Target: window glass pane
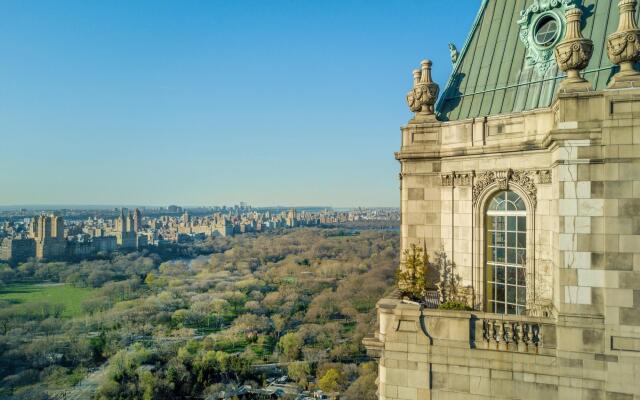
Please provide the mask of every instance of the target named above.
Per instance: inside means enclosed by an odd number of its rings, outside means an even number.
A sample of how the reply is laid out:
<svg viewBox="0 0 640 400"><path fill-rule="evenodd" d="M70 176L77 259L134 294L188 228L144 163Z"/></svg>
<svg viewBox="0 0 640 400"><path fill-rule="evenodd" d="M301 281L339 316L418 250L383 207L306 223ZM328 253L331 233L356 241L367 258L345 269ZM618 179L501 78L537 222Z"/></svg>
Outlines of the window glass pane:
<svg viewBox="0 0 640 400"><path fill-rule="evenodd" d="M526 208L524 202L521 198L518 198L515 204L517 210L522 211L526 210Z"/></svg>
<svg viewBox="0 0 640 400"><path fill-rule="evenodd" d="M525 305L526 303L526 289L524 288L519 287L517 290L517 303L521 305Z"/></svg>
<svg viewBox="0 0 640 400"><path fill-rule="evenodd" d="M494 197L490 204L489 209L490 210L501 210L502 208L502 202L499 198L495 197Z"/></svg>
<svg viewBox="0 0 640 400"><path fill-rule="evenodd" d="M525 232L526 230L526 217L522 216L518 217L517 216L518 222L518 231Z"/></svg>
<svg viewBox="0 0 640 400"><path fill-rule="evenodd" d="M500 266L495 266L495 281L498 282L504 283L505 281L505 274L504 267Z"/></svg>
<svg viewBox="0 0 640 400"><path fill-rule="evenodd" d="M518 315L522 315L524 313L525 309L525 307L523 306L517 306L516 309L516 314Z"/></svg>
<svg viewBox="0 0 640 400"><path fill-rule="evenodd" d="M507 230L512 231L516 231L516 225L517 217L513 216L508 216L507 219Z"/></svg>
<svg viewBox="0 0 640 400"><path fill-rule="evenodd" d="M507 302L511 303L515 303L516 301L516 287L514 286L507 286Z"/></svg>
<svg viewBox="0 0 640 400"><path fill-rule="evenodd" d="M516 252L516 263L519 265L526 265L526 251L523 249L518 249Z"/></svg>
<svg viewBox="0 0 640 400"><path fill-rule="evenodd" d="M516 247L516 240L517 234L513 232L508 232L507 235L507 246L510 247Z"/></svg>
<svg viewBox="0 0 640 400"><path fill-rule="evenodd" d="M511 267L507 267L507 283L514 285L517 283L516 280L516 273L518 268Z"/></svg>
<svg viewBox="0 0 640 400"><path fill-rule="evenodd" d="M517 284L521 286L526 286L525 275L525 268L517 268Z"/></svg>
<svg viewBox="0 0 640 400"><path fill-rule="evenodd" d="M496 309L495 313L502 314L504 314L505 308L504 303L496 303Z"/></svg>
<svg viewBox="0 0 640 400"><path fill-rule="evenodd" d="M495 254L495 258L496 262L505 262L505 249L503 248L497 248Z"/></svg>
<svg viewBox="0 0 640 400"><path fill-rule="evenodd" d="M505 233L503 232L495 232L494 235L494 245L497 247L504 247L505 245Z"/></svg>
<svg viewBox="0 0 640 400"><path fill-rule="evenodd" d="M507 314L516 314L516 306L511 304L510 303L507 307Z"/></svg>
<svg viewBox="0 0 640 400"><path fill-rule="evenodd" d="M514 249L507 249L507 263L514 264L516 263L516 250Z"/></svg>
<svg viewBox="0 0 640 400"><path fill-rule="evenodd" d="M515 202L521 198L515 193L511 191L508 191L506 192L507 198L510 202Z"/></svg>
<svg viewBox="0 0 640 400"><path fill-rule="evenodd" d="M510 211L516 211L517 209L514 204L514 203L509 201L508 203L507 201L507 210Z"/></svg>
<svg viewBox="0 0 640 400"><path fill-rule="evenodd" d="M504 285L498 284L496 284L496 299L500 301L504 301L505 297L505 289Z"/></svg>
<svg viewBox="0 0 640 400"><path fill-rule="evenodd" d="M517 236L517 247L522 248L526 248L526 234L524 233L518 233Z"/></svg>
<svg viewBox="0 0 640 400"><path fill-rule="evenodd" d="M497 231L506 229L505 228L505 217L503 216L495 216L497 217L493 217L493 230L497 230Z"/></svg>

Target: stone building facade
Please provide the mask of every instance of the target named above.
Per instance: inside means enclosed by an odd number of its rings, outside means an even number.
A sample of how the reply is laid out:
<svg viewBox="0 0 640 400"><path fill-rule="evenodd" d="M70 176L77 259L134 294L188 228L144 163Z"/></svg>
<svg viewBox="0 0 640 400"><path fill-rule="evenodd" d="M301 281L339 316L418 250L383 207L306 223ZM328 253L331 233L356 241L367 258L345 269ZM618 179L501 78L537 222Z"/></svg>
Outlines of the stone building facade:
<svg viewBox="0 0 640 400"><path fill-rule="evenodd" d="M120 215L116 221L115 234L117 246L123 249L136 249L143 246L139 246L139 241L138 230L141 220L141 212L136 208L133 213L122 207Z"/></svg>
<svg viewBox="0 0 640 400"><path fill-rule="evenodd" d="M369 353L379 358L379 398L387 400L414 399L640 399L640 141L640 75L634 68L640 57L640 31L637 26L636 1L485 0L463 49L455 62L453 75L439 98L439 87L431 79L431 63L426 60L414 74L414 87L406 98L415 117L401 129L402 146L396 157L401 165L401 248L408 249L413 244L426 247L431 254L441 250L452 260L473 311L430 309L392 296L377 303L379 328L373 337L364 340Z"/></svg>
<svg viewBox="0 0 640 400"><path fill-rule="evenodd" d="M36 252L36 244L34 239L23 237L16 237L12 238L4 238L0 243L0 261L6 261L13 265L17 265L18 263L27 261L30 258L35 256Z"/></svg>
<svg viewBox="0 0 640 400"><path fill-rule="evenodd" d="M55 215L41 215L31 220L30 231L30 237L34 239L35 243L35 255L36 259L53 260L63 259L66 255L66 240L64 230L64 221L63 217Z"/></svg>

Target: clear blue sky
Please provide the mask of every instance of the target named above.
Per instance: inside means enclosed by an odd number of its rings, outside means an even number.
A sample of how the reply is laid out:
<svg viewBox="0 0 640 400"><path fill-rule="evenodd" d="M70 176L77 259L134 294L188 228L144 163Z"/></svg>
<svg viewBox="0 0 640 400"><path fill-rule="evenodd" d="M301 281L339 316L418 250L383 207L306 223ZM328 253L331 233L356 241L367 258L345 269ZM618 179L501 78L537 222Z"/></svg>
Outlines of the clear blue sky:
<svg viewBox="0 0 640 400"><path fill-rule="evenodd" d="M229 204L245 201L258 205L398 206L398 165L392 154L399 149L399 127L411 117L403 99L411 84L411 71L425 57L433 59L435 79L443 87L451 70L447 43L453 41L461 48L480 4L480 0L446 1L422 0L259 0L197 1L193 0L43 1L4 0L0 6L0 205L33 204L79 204L202 205Z"/></svg>

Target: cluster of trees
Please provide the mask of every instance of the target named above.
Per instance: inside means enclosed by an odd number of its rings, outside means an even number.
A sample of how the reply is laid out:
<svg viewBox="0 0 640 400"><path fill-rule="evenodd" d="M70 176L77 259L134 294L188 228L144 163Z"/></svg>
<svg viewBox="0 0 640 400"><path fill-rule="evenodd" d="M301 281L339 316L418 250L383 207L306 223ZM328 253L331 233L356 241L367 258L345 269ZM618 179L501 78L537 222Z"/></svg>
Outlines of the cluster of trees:
<svg viewBox="0 0 640 400"><path fill-rule="evenodd" d="M299 229L280 233L221 238L198 244L194 252L213 251L211 255L162 261L165 257L147 253L120 255L108 260L97 260L71 264L59 263L26 263L8 273L14 274L8 281L23 278L62 282L95 289L82 306L82 316L65 319L57 309L24 318L20 305L7 305L8 314L0 318L0 393L18 398L43 398L53 390L73 388L82 379L98 377L98 396L105 399L144 398L154 399L202 396L244 383L261 384L265 377L254 365L277 363L303 388L342 392L349 399L374 399L376 369L366 358L361 342L363 337L374 330L376 301L392 288L398 257L398 238L395 232L364 231L357 234L329 229Z"/></svg>
<svg viewBox="0 0 640 400"><path fill-rule="evenodd" d="M143 277L155 268L162 261L160 257L146 251L126 254L115 253L111 259L84 261L77 263L53 262L44 262L33 260L24 263L13 269L7 264L0 264L0 282L5 284L17 281L42 281L67 283L80 287L91 287L95 288L103 286L107 282Z"/></svg>

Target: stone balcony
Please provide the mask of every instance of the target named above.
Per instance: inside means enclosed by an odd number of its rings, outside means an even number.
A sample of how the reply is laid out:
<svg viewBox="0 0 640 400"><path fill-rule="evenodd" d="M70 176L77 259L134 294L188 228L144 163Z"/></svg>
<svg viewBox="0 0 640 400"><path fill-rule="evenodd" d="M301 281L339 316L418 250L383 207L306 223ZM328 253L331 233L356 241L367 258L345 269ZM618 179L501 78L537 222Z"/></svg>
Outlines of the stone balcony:
<svg viewBox="0 0 640 400"><path fill-rule="evenodd" d="M528 316L495 314L476 311L459 311L432 309L425 309L413 303L408 303L396 298L386 298L377 302L379 329L374 336L365 338L363 342L369 354L373 357L380 357L383 351L403 351L423 353L429 347L448 347L541 355L554 355L556 350L556 319Z"/></svg>
<svg viewBox="0 0 640 400"><path fill-rule="evenodd" d="M475 393L485 395L477 398L517 398L516 382L529 379L536 384L540 379L544 386L533 386L534 398L546 398L545 391L553 389L545 383L557 384L557 355L556 342L558 325L555 318L495 314L476 311L460 311L433 309L426 309L414 303L404 302L397 298L384 298L377 303L379 328L375 335L364 339L363 343L369 355L379 359L379 398L383 400L410 399L434 399L435 393Z"/></svg>

